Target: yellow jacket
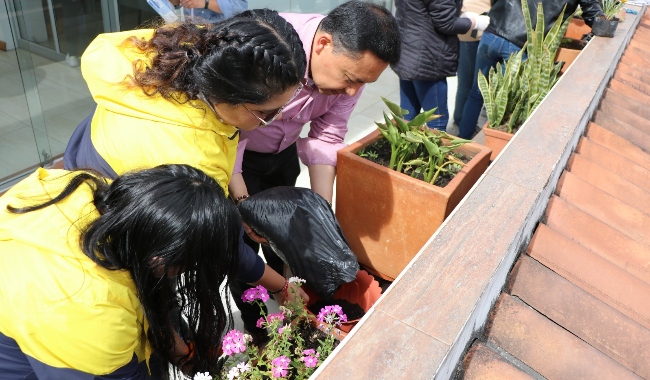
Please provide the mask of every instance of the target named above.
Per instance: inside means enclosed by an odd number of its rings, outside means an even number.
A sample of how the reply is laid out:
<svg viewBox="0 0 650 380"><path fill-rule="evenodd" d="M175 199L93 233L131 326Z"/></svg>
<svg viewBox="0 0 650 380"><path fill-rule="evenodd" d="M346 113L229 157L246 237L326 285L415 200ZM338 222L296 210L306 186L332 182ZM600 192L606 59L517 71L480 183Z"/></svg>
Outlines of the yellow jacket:
<svg viewBox="0 0 650 380"><path fill-rule="evenodd" d="M235 127L219 122L215 115L204 103L199 101L180 104L157 95L152 97L145 95L139 87L129 89L124 83L125 78L133 73L133 62L141 58L147 63L147 58L135 49L121 45L129 37L150 39L154 30L138 30L125 32L101 34L88 46L81 59L81 71L91 93L98 106L91 120L91 141L97 151L118 175L133 170L150 168L163 164L188 164L204 171L218 182L227 194L236 156L238 137L232 138L237 132Z"/></svg>
<svg viewBox="0 0 650 380"><path fill-rule="evenodd" d="M65 200L40 210L23 214L11 214L6 209L6 205L21 206L43 202L58 194L70 178L67 171L39 169L0 198L0 333L16 341L23 353L52 367L74 369L97 375L108 374L130 362L135 354L140 362L149 355L144 333L147 327L134 284L128 272L107 270L97 265L81 252L79 245L79 227L94 220L98 214L92 202L92 194L88 185L82 185Z"/></svg>

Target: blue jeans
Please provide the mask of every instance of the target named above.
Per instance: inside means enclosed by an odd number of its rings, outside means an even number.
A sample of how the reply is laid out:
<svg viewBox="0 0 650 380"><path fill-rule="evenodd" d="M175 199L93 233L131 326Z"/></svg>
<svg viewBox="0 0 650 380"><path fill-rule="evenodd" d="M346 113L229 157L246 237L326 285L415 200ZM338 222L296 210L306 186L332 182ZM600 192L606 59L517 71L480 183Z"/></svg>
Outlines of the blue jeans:
<svg viewBox="0 0 650 380"><path fill-rule="evenodd" d="M459 125L462 118L463 110L468 96L473 84L473 76L475 72L476 59L479 41L467 41L469 42L460 41L459 59L457 73L457 88L453 118L455 124Z"/></svg>
<svg viewBox="0 0 650 380"><path fill-rule="evenodd" d="M475 70L473 78L473 83L463 109L462 117L459 124L459 137L468 139L472 137L477 126L477 122L483 105L483 99L479 89L477 80L479 69L484 75L488 76L490 68L495 67L497 63L506 61L512 53L519 52L521 48L505 39L485 31L483 34L478 47Z"/></svg>
<svg viewBox="0 0 650 380"><path fill-rule="evenodd" d="M449 115L447 101L447 82L445 78L437 81L422 81L418 80L412 81L404 80L400 79L400 107L410 112L405 117L410 120L416 115L421 112L421 109L428 110L438 107L435 113L443 116L426 124L430 128L445 131L449 119Z"/></svg>

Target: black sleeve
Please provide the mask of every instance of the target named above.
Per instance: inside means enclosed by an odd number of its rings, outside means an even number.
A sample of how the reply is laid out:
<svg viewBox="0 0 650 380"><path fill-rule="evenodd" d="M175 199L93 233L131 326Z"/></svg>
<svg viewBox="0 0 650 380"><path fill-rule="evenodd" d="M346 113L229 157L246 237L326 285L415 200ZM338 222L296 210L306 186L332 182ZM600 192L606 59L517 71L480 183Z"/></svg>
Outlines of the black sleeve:
<svg viewBox="0 0 650 380"><path fill-rule="evenodd" d="M265 268L265 264L261 257L254 252L251 247L246 244L243 239L244 233L243 226L240 231L239 242L239 264L236 279L246 283L253 283L258 281L262 277Z"/></svg>
<svg viewBox="0 0 650 380"><path fill-rule="evenodd" d="M603 13L602 9L598 0L579 0L579 4L582 10L582 17L587 25L591 27L593 23L597 16L602 15Z"/></svg>
<svg viewBox="0 0 650 380"><path fill-rule="evenodd" d="M434 28L441 33L451 35L467 33L471 28L472 23L470 19L459 17L459 12L455 0L446 0L442 1L438 0L426 1L427 11L432 21Z"/></svg>

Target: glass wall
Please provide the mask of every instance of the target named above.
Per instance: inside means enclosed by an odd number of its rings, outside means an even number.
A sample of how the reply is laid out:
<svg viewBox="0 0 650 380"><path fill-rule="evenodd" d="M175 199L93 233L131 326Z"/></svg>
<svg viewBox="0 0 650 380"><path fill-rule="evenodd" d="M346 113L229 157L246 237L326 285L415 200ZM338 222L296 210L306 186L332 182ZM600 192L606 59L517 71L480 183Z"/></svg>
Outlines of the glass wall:
<svg viewBox="0 0 650 380"><path fill-rule="evenodd" d="M53 160L61 157L70 136L78 124L89 115L95 105L79 70L80 57L90 42L100 33L132 29L158 22L157 15L145 0L0 0L0 40L6 44L6 51L0 50L0 191L37 167L51 164ZM249 9L266 7L283 12L310 13L326 13L346 0L249 0ZM376 0L374 2L392 9L393 0Z"/></svg>

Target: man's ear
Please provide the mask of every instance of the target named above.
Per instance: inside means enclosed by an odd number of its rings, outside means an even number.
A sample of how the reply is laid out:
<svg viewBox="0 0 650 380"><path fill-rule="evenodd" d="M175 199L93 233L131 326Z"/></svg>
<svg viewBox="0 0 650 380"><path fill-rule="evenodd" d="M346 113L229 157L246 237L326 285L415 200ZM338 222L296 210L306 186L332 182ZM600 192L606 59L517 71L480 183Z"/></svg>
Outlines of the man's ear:
<svg viewBox="0 0 650 380"><path fill-rule="evenodd" d="M319 54L326 49L333 49L333 40L331 34L324 32L319 32L315 37L313 44L315 54Z"/></svg>

